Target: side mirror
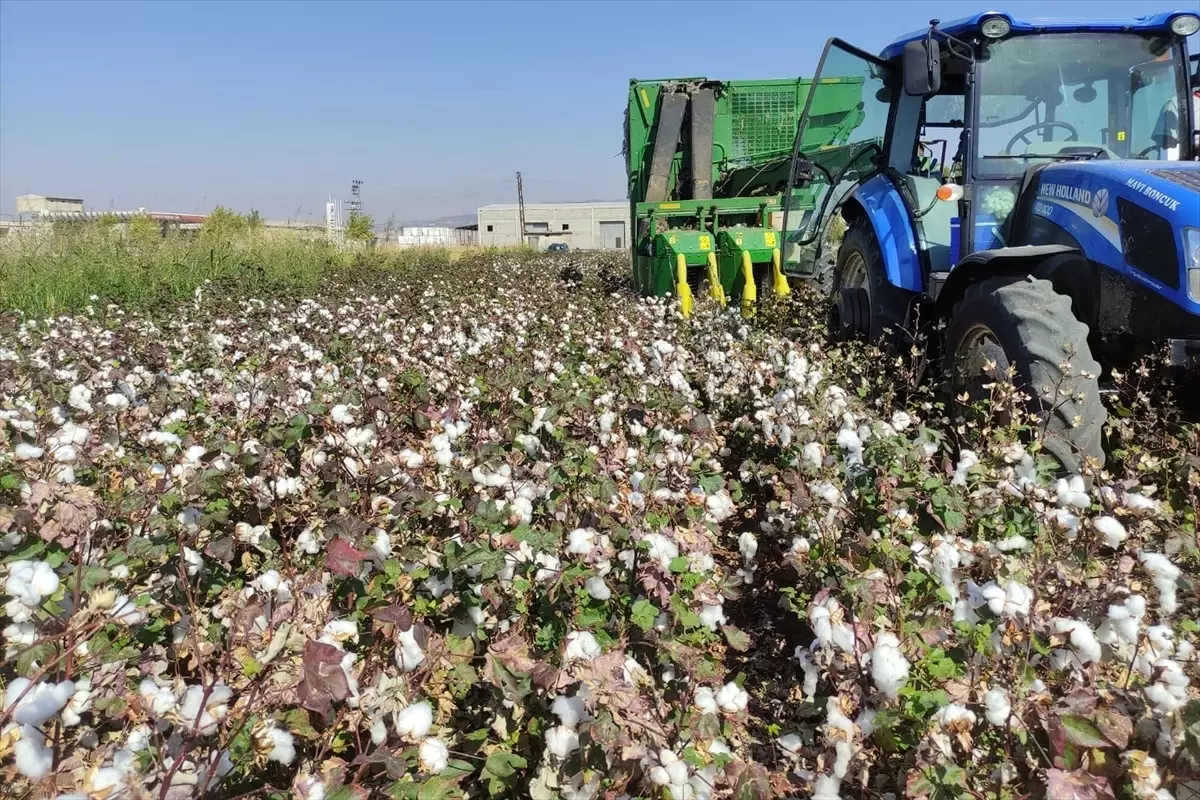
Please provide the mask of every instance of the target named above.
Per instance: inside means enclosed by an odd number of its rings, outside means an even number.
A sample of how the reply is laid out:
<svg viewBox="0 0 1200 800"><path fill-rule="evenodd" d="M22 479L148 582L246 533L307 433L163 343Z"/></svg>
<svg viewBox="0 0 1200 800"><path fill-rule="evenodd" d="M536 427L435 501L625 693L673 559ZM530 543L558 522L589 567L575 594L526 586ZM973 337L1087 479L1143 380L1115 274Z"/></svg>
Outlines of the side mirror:
<svg viewBox="0 0 1200 800"><path fill-rule="evenodd" d="M940 48L930 39L910 41L904 47L902 57L902 67L904 90L907 95L924 97L934 94L940 89L941 79Z"/></svg>

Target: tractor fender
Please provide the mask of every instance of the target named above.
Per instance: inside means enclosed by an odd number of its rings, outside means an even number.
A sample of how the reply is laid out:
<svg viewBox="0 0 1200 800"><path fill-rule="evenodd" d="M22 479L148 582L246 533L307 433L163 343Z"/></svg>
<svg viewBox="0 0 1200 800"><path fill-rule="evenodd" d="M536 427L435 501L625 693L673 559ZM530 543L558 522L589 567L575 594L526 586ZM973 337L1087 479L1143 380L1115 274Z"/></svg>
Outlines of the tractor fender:
<svg viewBox="0 0 1200 800"><path fill-rule="evenodd" d="M1079 249L1061 244L1020 246L978 251L968 256L952 269L935 300L935 310L939 316L948 317L969 286L989 278L1014 275L1031 275L1052 280L1057 290L1072 297L1087 296L1087 284L1086 260ZM1084 310L1076 308L1076 314Z"/></svg>
<svg viewBox="0 0 1200 800"><path fill-rule="evenodd" d="M887 175L880 173L855 188L844 201L840 209L841 214L848 224L860 216L865 216L871 223L883 260L888 281L892 286L916 293L923 292L925 284L917 238L908 208L901 194Z"/></svg>

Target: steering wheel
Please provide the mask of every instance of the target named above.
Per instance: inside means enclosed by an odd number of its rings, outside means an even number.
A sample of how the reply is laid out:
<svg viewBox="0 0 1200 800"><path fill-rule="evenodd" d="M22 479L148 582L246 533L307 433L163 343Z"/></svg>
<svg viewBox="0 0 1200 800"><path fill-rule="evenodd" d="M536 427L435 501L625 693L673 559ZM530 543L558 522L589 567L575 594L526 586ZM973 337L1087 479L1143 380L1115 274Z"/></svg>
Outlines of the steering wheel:
<svg viewBox="0 0 1200 800"><path fill-rule="evenodd" d="M1004 154L1011 154L1013 146L1019 141L1024 141L1027 147L1033 144L1027 137L1028 133L1044 128L1062 127L1069 131L1069 135L1066 141L1079 141L1078 130L1068 123L1057 121L1046 121L1033 124L1023 129L1013 136L1006 146Z"/></svg>

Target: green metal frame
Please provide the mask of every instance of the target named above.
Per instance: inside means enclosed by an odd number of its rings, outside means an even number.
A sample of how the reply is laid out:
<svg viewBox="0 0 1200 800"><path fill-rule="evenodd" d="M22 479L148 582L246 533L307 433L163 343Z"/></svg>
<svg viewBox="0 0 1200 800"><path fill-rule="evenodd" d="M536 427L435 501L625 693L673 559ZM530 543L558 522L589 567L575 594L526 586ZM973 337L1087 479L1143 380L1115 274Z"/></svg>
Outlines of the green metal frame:
<svg viewBox="0 0 1200 800"><path fill-rule="evenodd" d="M775 291L787 292L787 284L780 271L782 199L798 122L812 84L807 78L720 82L698 77L630 82L625 130L625 152L632 226L632 273L634 286L640 293L657 296L677 294L690 310L690 288L708 280L710 294L717 300L754 300L755 288L765 272L772 273ZM805 148L836 148L861 119L862 82L847 81L845 92L820 92L822 105L805 134ZM691 113L696 98L711 92L711 135ZM793 211L813 209L817 199L809 189L795 190L790 206ZM693 151L704 154L711 136L711 158L693 174ZM661 122L665 137L676 136L676 142L657 143ZM707 192L706 180L713 196L692 198L693 193ZM681 101L689 103L686 115L680 108ZM646 201L650 192L656 193L655 203ZM654 174L656 144L659 172Z"/></svg>

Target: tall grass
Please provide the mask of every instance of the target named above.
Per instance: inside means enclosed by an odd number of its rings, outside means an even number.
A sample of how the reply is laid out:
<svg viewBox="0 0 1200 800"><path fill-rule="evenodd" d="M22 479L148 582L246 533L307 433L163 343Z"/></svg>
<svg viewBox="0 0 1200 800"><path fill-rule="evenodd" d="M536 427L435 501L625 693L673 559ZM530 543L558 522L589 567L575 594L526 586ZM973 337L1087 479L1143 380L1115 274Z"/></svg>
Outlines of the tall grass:
<svg viewBox="0 0 1200 800"><path fill-rule="evenodd" d="M156 228L121 230L103 224L66 226L39 234L0 240L0 309L42 316L78 310L90 304L116 303L133 308L142 308L188 296L207 281L237 287L239 295L273 294L315 290L326 280L342 271L422 269L450 263L461 257L466 248L414 248L338 247L319 237L296 235L281 236L277 231L242 232L232 235L201 231L198 236L169 235L161 238Z"/></svg>

